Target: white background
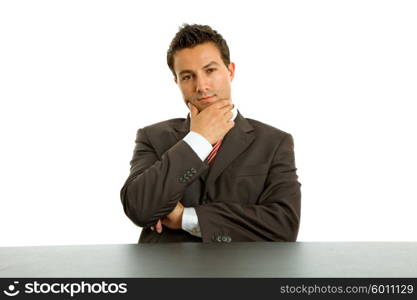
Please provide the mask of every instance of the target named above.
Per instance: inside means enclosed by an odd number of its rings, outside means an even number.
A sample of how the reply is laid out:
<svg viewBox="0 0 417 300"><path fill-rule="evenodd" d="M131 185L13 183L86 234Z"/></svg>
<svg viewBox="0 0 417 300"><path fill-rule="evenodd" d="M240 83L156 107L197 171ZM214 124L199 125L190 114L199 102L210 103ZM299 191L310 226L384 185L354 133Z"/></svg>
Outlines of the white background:
<svg viewBox="0 0 417 300"><path fill-rule="evenodd" d="M156 1L0 1L0 246L135 243L141 231L124 214L118 193L128 175L137 128L167 119L186 116L187 110L166 63L166 49L181 23L209 24L228 40L232 59L236 64L236 75L233 85L233 100L244 116L260 120L293 134L299 179L302 184L302 216L298 241L417 241L416 141L417 61L417 6L415 1Z"/></svg>

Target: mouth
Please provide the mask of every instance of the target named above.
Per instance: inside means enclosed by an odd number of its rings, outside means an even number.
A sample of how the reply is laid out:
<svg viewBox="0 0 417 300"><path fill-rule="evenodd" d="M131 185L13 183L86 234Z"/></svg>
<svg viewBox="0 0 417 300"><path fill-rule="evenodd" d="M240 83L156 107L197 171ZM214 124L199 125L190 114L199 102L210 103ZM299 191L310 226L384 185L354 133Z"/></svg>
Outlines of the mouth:
<svg viewBox="0 0 417 300"><path fill-rule="evenodd" d="M199 97L198 102L203 103L207 103L211 102L215 100L215 95L211 96L205 97L204 98L200 98Z"/></svg>

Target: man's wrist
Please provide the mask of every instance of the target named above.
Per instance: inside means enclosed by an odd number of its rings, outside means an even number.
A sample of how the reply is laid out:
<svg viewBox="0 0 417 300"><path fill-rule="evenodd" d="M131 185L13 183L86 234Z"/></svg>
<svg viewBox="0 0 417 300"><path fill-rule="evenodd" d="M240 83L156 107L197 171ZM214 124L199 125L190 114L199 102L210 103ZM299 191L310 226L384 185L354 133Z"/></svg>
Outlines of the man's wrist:
<svg viewBox="0 0 417 300"><path fill-rule="evenodd" d="M185 207L183 212L181 228L186 231L195 236L201 237L201 233L197 215L194 207Z"/></svg>
<svg viewBox="0 0 417 300"><path fill-rule="evenodd" d="M212 146L208 140L206 139L200 134L196 132L192 131L190 131L184 138L183 140L188 144L199 157L202 161L204 161L210 153L212 150Z"/></svg>

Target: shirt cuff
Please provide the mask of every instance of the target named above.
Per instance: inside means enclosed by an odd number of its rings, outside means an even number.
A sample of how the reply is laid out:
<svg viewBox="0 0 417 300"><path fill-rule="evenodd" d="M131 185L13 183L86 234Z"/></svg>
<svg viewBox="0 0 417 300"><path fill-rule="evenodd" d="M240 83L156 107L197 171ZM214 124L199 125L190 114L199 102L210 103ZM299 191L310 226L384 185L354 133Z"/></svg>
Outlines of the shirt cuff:
<svg viewBox="0 0 417 300"><path fill-rule="evenodd" d="M195 132L191 131L182 139L188 144L199 157L203 162L211 152L213 148L209 141L206 139L201 135Z"/></svg>
<svg viewBox="0 0 417 300"><path fill-rule="evenodd" d="M184 209L182 219L182 229L197 237L201 237L201 233L197 215L194 207L184 207Z"/></svg>

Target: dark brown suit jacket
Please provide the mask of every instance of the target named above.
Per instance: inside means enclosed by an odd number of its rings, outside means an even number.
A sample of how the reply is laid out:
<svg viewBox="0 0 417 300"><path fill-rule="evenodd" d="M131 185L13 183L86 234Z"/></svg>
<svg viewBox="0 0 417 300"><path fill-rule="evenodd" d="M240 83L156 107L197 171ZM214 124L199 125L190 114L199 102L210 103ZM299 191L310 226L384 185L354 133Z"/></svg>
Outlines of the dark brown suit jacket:
<svg viewBox="0 0 417 300"><path fill-rule="evenodd" d="M259 241L296 241L299 227L301 193L295 166L293 140L291 135L280 130L257 121L245 118L238 112L234 126L225 136L211 168L201 160L188 144L182 140L189 131L190 119L174 119L158 123L138 130L131 166L130 175L121 190L121 199L125 213L135 224L143 228L139 242L202 242ZM183 230L174 230L164 227L161 235L148 228L174 209L179 200L186 207L195 207L199 222L202 238L196 237Z"/></svg>

